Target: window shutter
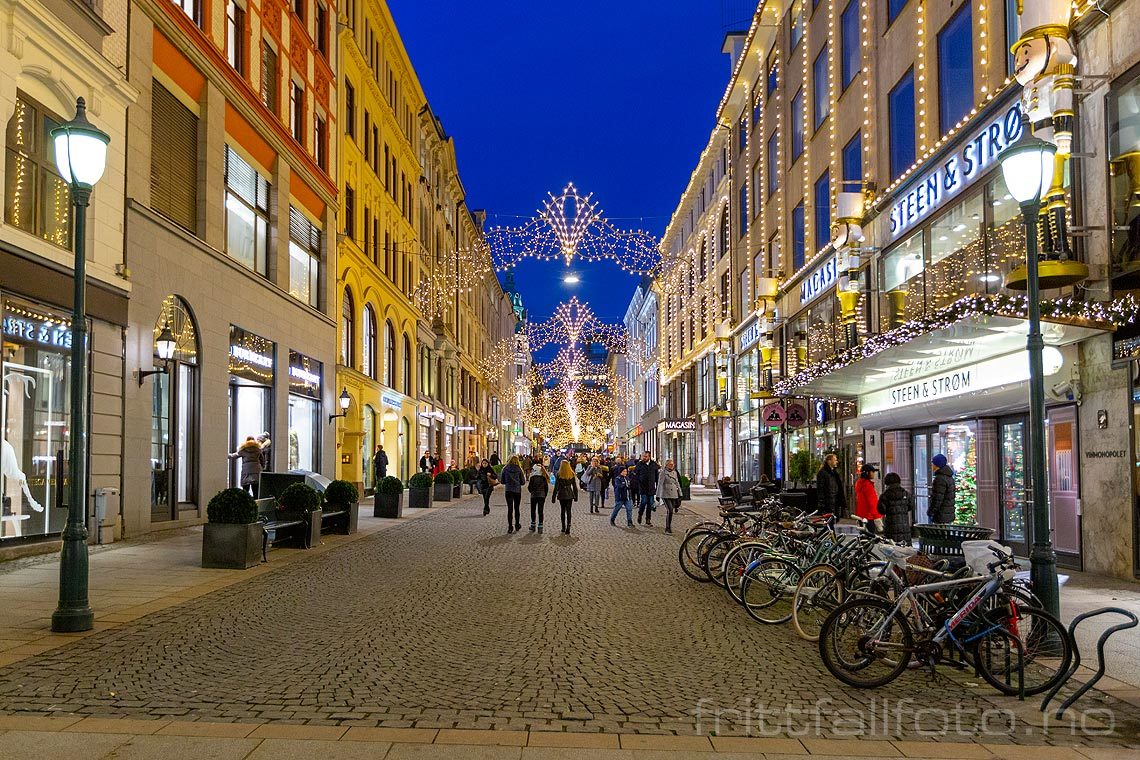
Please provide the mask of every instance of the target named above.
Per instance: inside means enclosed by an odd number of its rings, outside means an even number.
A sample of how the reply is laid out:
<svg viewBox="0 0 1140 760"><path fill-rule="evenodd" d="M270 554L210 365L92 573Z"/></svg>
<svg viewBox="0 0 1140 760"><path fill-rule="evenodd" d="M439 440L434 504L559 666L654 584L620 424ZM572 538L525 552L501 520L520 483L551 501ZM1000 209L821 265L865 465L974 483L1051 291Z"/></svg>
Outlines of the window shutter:
<svg viewBox="0 0 1140 760"><path fill-rule="evenodd" d="M152 93L151 172L151 204L152 208L191 232L196 232L197 208L197 117L163 86L155 80Z"/></svg>

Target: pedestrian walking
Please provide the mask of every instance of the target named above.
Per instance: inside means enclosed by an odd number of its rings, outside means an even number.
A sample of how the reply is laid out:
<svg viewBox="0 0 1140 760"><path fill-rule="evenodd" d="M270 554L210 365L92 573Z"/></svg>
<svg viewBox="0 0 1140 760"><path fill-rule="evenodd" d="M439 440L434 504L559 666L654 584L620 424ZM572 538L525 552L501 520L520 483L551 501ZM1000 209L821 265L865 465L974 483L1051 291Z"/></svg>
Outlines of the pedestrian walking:
<svg viewBox="0 0 1140 760"><path fill-rule="evenodd" d="M503 484L507 506L508 534L521 530L520 508L522 495L522 488L527 479L520 464L518 456L513 454L499 474L499 480Z"/></svg>
<svg viewBox="0 0 1140 760"><path fill-rule="evenodd" d="M911 516L913 508L913 501L910 495L901 485L901 479L898 474L892 472L885 475L883 479L885 489L879 498L878 507L884 518L884 525L883 536L888 539L908 546L912 544L912 537Z"/></svg>
<svg viewBox="0 0 1140 760"><path fill-rule="evenodd" d="M542 463L541 457L537 457L531 468L527 485L527 489L530 496L530 512L531 516L529 530L533 533L536 529L536 515L537 517L537 530L540 535L543 531L544 507L546 497L550 488L549 474Z"/></svg>
<svg viewBox="0 0 1140 760"><path fill-rule="evenodd" d="M654 508L654 500L656 493L658 476L661 468L659 464L652 459L651 452L647 450L642 452L641 458L638 462L635 469L635 478L639 495L639 502L637 523L641 524L643 519L646 526L652 527L652 512Z"/></svg>
<svg viewBox="0 0 1140 760"><path fill-rule="evenodd" d="M950 524L954 522L956 510L955 505L956 486L954 469L949 465L946 456L940 453L934 456L931 461L934 471L933 481L931 485L927 517L931 523L942 524Z"/></svg>
<svg viewBox="0 0 1140 760"><path fill-rule="evenodd" d="M493 452L490 456L488 461L492 467L498 466L501 462L498 452Z"/></svg>
<svg viewBox="0 0 1140 760"><path fill-rule="evenodd" d="M494 486L498 484L498 479L494 470L487 459L483 459L477 472L477 481L480 492L483 497L484 506L483 515L486 516L490 513L490 499Z"/></svg>
<svg viewBox="0 0 1140 760"><path fill-rule="evenodd" d="M574 469L568 460L564 460L561 464L556 476L552 497L552 502L557 501L560 506L560 515L562 526L562 533L569 535L571 531L571 508L573 503L578 497L578 484Z"/></svg>
<svg viewBox="0 0 1140 760"><path fill-rule="evenodd" d="M602 462L602 477L601 500L600 511L604 513L606 506L606 499L612 478L615 464L612 459L607 459Z"/></svg>
<svg viewBox="0 0 1140 760"><path fill-rule="evenodd" d="M819 510L823 513L830 513L840 518L844 518L849 516L844 485L838 469L838 458L835 453L825 455L824 462L816 476L817 502Z"/></svg>
<svg viewBox="0 0 1140 760"><path fill-rule="evenodd" d="M681 501L681 487L678 473L673 459L667 459L664 468L659 471L656 487L657 496L664 504L666 508L666 517L665 534L672 534L671 525L673 514L679 510Z"/></svg>
<svg viewBox="0 0 1140 760"><path fill-rule="evenodd" d="M882 526L882 516L878 508L879 498L874 485L874 478L877 468L870 464L864 464L855 485L856 516L865 520L868 531L873 534L877 534Z"/></svg>
<svg viewBox="0 0 1140 760"><path fill-rule="evenodd" d="M604 487L603 474L603 466L599 457L595 456L583 472L582 481L589 496L591 514L600 513L601 494Z"/></svg>
<svg viewBox="0 0 1140 760"><path fill-rule="evenodd" d="M433 459L433 468L432 472L433 476L446 471L447 467L443 457L441 453L437 451Z"/></svg>
<svg viewBox="0 0 1140 760"><path fill-rule="evenodd" d="M229 459L240 459L241 463L240 472L240 485L242 489L250 492L254 499L258 499L260 476L264 468L264 451L255 437L249 435L237 450L228 454Z"/></svg>
<svg viewBox="0 0 1140 760"><path fill-rule="evenodd" d="M431 474L434 468L434 462L428 450L425 450L418 463L419 471Z"/></svg>
<svg viewBox="0 0 1140 760"><path fill-rule="evenodd" d="M615 520L622 509L626 511L627 527L633 528L632 507L630 499L628 470L622 466L612 478L612 482L614 493L614 507L610 519L610 524L616 526Z"/></svg>
<svg viewBox="0 0 1140 760"><path fill-rule="evenodd" d="M373 466L374 480L378 480L387 476L387 469L389 462L388 457L382 445L379 445L373 457Z"/></svg>

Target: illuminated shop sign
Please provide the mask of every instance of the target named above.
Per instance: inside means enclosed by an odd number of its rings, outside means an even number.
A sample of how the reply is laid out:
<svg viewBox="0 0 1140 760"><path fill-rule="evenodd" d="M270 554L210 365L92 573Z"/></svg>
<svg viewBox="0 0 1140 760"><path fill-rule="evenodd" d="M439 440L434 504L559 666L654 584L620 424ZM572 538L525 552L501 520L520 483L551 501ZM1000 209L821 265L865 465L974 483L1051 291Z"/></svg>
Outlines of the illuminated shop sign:
<svg viewBox="0 0 1140 760"><path fill-rule="evenodd" d="M322 378L322 363L302 353L290 350L289 355L289 392L295 394L317 399L321 398Z"/></svg>
<svg viewBox="0 0 1140 760"><path fill-rule="evenodd" d="M738 353L742 353L757 343L762 336L761 322L754 319L738 336Z"/></svg>
<svg viewBox="0 0 1140 760"><path fill-rule="evenodd" d="M382 391L381 396L381 403L385 406L396 409L402 409L403 397L401 394L391 391Z"/></svg>
<svg viewBox="0 0 1140 760"><path fill-rule="evenodd" d="M231 375L260 384L271 385L273 380L275 347L274 343L258 335L235 326L230 325L229 371Z"/></svg>
<svg viewBox="0 0 1140 760"><path fill-rule="evenodd" d="M663 432L667 433L674 432L679 432L692 433L696 431L696 421L691 419L672 419L670 420L665 420L661 423Z"/></svg>
<svg viewBox="0 0 1140 760"><path fill-rule="evenodd" d="M800 286L799 301L802 306L812 301L835 284L838 278L838 264L836 256L831 256L804 279Z"/></svg>
<svg viewBox="0 0 1140 760"><path fill-rule="evenodd" d="M889 215L890 237L892 241L919 222L970 184L996 161L998 157L1021 136L1021 111L1019 102L1014 102L1009 108L980 128L949 157L908 185L908 189L891 208Z"/></svg>
<svg viewBox="0 0 1140 760"><path fill-rule="evenodd" d="M71 332L68 326L47 319L37 320L14 316L5 316L1 323L3 335L8 338L53 348L70 349L72 344Z"/></svg>
<svg viewBox="0 0 1140 760"><path fill-rule="evenodd" d="M1029 376L1029 364L1025 352L1018 352L944 370L934 375L881 389L861 396L859 400L859 415L865 415L877 412L913 406L991 389L1012 383L1028 382ZM1046 346L1043 356L1043 367L1046 377L1056 374L1063 366L1063 356L1056 347Z"/></svg>

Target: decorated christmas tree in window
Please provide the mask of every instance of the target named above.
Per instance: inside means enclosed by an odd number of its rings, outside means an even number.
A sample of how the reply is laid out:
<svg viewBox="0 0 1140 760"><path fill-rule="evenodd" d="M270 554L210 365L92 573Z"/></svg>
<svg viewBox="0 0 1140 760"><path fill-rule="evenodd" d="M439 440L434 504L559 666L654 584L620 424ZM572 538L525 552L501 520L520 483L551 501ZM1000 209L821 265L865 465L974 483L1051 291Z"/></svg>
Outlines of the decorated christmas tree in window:
<svg viewBox="0 0 1140 760"><path fill-rule="evenodd" d="M955 516L954 523L961 525L977 525L977 491L976 450L975 446L970 446L967 452L966 460L960 471L956 473L955 482Z"/></svg>

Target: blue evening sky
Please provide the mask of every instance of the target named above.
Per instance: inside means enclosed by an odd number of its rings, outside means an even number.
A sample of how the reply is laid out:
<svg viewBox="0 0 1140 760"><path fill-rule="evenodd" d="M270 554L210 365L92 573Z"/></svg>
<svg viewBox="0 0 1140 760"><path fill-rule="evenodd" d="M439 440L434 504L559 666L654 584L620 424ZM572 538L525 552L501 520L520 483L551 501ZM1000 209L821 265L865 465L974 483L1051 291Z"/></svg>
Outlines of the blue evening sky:
<svg viewBox="0 0 1140 760"><path fill-rule="evenodd" d="M642 228L661 235L713 126L715 110L729 77L729 60L720 50L723 38L722 5L729 4L737 15L751 16L741 0L577 0L573 2L506 0L388 0L396 22L433 110L453 137L469 206L488 210L488 226L518 223L517 215L532 216L549 191L557 194L571 180L582 193L592 192L606 216L621 226ZM516 269L519 288L533 320L548 316L559 303L576 294L606 321L620 321L639 279L606 262L575 267L582 277L580 285L562 284L563 263L526 261Z"/></svg>

